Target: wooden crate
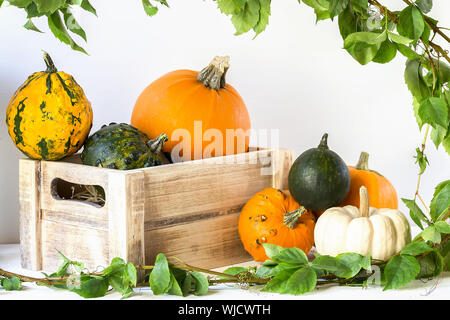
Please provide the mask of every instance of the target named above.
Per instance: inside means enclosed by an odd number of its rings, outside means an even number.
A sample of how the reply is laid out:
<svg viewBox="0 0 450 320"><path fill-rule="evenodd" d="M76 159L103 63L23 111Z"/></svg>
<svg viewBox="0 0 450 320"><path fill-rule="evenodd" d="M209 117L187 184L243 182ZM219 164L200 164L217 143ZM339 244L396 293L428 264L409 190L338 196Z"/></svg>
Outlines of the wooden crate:
<svg viewBox="0 0 450 320"><path fill-rule="evenodd" d="M54 271L61 262L57 250L74 260L83 261L90 270L108 265L111 259L116 256L137 264L152 264L158 252L162 252L168 256L175 256L190 264L207 268L214 268L251 260L243 248L238 234L237 227L240 210L249 198L262 189L270 186L281 189L287 189L287 175L293 160L293 151L284 149L254 149L247 153L134 170L124 171L82 165L77 154L66 160L56 162L21 159L19 167L20 177L20 242L22 266L28 269ZM103 207L82 201L64 199L54 185L61 180L75 184L102 186L105 191L105 203Z"/></svg>

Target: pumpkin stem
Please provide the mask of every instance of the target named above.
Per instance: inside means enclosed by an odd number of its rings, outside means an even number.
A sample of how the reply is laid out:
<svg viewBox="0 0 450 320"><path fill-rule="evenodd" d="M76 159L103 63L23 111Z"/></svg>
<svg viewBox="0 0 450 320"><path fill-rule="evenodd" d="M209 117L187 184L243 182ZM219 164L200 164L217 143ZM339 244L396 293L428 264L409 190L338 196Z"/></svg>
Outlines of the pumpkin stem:
<svg viewBox="0 0 450 320"><path fill-rule="evenodd" d="M47 67L46 72L48 73L52 73L57 72L57 69L54 64L50 56L47 52L43 51L44 54L43 57Z"/></svg>
<svg viewBox="0 0 450 320"><path fill-rule="evenodd" d="M306 211L305 207L301 206L301 207L295 210L284 214L284 218L283 221L285 225L291 229L293 229L297 224L298 219L300 218L302 214Z"/></svg>
<svg viewBox="0 0 450 320"><path fill-rule="evenodd" d="M163 133L156 138L157 139L149 140L147 143L151 151L152 152L158 154L160 153L165 142L169 140L167 135L164 133Z"/></svg>
<svg viewBox="0 0 450 320"><path fill-rule="evenodd" d="M328 149L327 141L328 135L326 132L322 137L321 140L320 144L319 144L318 148L324 149Z"/></svg>
<svg viewBox="0 0 450 320"><path fill-rule="evenodd" d="M361 186L360 189L359 194L360 192L360 208L359 206L360 217L369 217L369 200L368 191L366 187L365 186Z"/></svg>
<svg viewBox="0 0 450 320"><path fill-rule="evenodd" d="M364 170L368 171L369 170L368 161L369 155L368 153L363 151L364 152L361 152L359 160L356 166L356 169L360 170Z"/></svg>
<svg viewBox="0 0 450 320"><path fill-rule="evenodd" d="M211 89L218 90L226 87L225 75L229 68L229 62L230 56L216 56L211 62L208 66L201 70L197 78L197 80L207 87Z"/></svg>

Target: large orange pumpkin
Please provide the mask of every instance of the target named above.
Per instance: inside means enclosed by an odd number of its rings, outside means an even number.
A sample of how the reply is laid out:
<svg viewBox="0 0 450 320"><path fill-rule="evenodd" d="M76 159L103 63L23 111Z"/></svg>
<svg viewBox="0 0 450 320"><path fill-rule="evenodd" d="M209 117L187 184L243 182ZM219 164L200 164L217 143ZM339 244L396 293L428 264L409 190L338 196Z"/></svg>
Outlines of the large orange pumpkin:
<svg viewBox="0 0 450 320"><path fill-rule="evenodd" d="M132 115L131 124L148 135L151 140L155 138L162 132L166 132L170 140L164 144L163 152L174 152L171 156L183 156L183 160L198 159L205 157L239 153L248 151L250 122L248 111L242 98L233 87L225 82L225 75L229 67L229 57L215 57L211 63L200 72L188 70L177 70L166 74L149 85L140 95L135 105ZM227 140L227 129L239 130L238 136L231 135ZM188 133L188 138L182 133ZM191 152L185 152L189 147ZM179 147L173 148L180 143Z"/></svg>
<svg viewBox="0 0 450 320"><path fill-rule="evenodd" d="M361 152L360 159L355 167L349 165L350 179L351 177L350 189L346 197L340 206L350 205L354 206L358 206L360 201L359 191L362 185L368 189L368 195L371 203L371 207L382 208L398 209L398 197L395 189L389 180L379 173L369 169L368 162L369 154L365 152Z"/></svg>
<svg viewBox="0 0 450 320"><path fill-rule="evenodd" d="M266 188L253 196L246 204L240 214L238 228L240 237L246 251L251 254L255 261L264 261L268 259L262 244L267 243L278 245L285 248L296 247L302 250L307 254L310 250L314 243L314 233L315 221L312 213L301 206L289 195L285 195L282 191L272 188Z"/></svg>

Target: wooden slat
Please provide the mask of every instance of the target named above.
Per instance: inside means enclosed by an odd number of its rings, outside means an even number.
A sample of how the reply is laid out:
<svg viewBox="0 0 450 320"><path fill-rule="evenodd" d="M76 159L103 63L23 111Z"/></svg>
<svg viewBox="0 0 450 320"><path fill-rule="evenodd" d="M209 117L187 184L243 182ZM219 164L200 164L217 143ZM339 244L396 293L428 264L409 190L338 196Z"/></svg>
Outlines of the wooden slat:
<svg viewBox="0 0 450 320"><path fill-rule="evenodd" d="M51 272L55 272L62 261L58 254L57 249L67 257L72 260L83 262L90 271L94 271L100 266L105 267L109 264L108 257L109 248L108 239L108 231L95 228L90 228L84 225L78 225L66 223L42 220L42 250L43 254L42 261L42 269Z"/></svg>
<svg viewBox="0 0 450 320"><path fill-rule="evenodd" d="M38 270L42 268L41 253L41 232L40 209L39 184L40 176L40 162L26 159L19 160L19 211L20 233L20 240L21 262L23 268Z"/></svg>
<svg viewBox="0 0 450 320"><path fill-rule="evenodd" d="M295 154L294 150L284 149L279 149L273 152L273 181L272 185L273 187L281 190L288 189L288 179L289 171L295 158Z"/></svg>
<svg viewBox="0 0 450 320"><path fill-rule="evenodd" d="M145 251L147 264L153 264L157 254L161 252L170 257L176 257L182 260L186 263L205 268L213 268L251 260L252 259L245 251L240 240L237 229L239 213L197 221L197 223L177 225L161 229L151 230L145 232L146 246Z"/></svg>
<svg viewBox="0 0 450 320"><path fill-rule="evenodd" d="M145 222L164 219L173 219L178 216L206 214L207 216L234 208L241 208L249 198L262 189L272 185L272 159L273 153L269 151L254 152L255 159L251 159L251 155L239 155L240 159L237 164L216 163L218 161L197 161L187 162L180 165L157 167L143 171L145 175L146 202L145 211Z"/></svg>
<svg viewBox="0 0 450 320"><path fill-rule="evenodd" d="M109 259L116 257L120 257L129 262L141 265L145 263L144 248L144 175L140 172L123 174L119 172L110 172L108 179L107 199L109 207L108 215L109 235Z"/></svg>
<svg viewBox="0 0 450 320"><path fill-rule="evenodd" d="M94 219L107 220L108 211L107 204L100 208L87 202L62 199L59 199L52 188L52 183L57 179L62 179L68 182L76 184L93 185L98 185L102 187L106 190L108 174L111 170L70 163L64 162L41 161L41 170L42 174L41 183L41 208L47 210L65 212L87 218L88 217Z"/></svg>

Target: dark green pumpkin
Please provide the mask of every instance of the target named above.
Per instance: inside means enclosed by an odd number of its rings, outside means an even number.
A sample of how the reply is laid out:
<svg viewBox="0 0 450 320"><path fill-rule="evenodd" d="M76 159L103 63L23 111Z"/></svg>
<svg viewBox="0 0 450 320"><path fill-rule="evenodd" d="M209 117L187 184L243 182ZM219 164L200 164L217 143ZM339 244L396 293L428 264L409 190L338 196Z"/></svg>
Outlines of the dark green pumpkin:
<svg viewBox="0 0 450 320"><path fill-rule="evenodd" d="M108 125L105 125L86 140L81 157L83 164L94 166L124 170L155 166L169 163L161 151L163 145L168 139L167 135L163 133L157 138L153 140L149 140L148 136L134 127L124 123L118 124L112 123Z"/></svg>
<svg viewBox="0 0 450 320"><path fill-rule="evenodd" d="M328 135L324 134L318 147L307 150L298 157L293 164L290 170L288 178L289 190L294 199L299 203L309 209L317 211L324 210L340 204L344 199L349 191L350 183L350 177L348 167L338 154L329 149L327 145L327 139Z"/></svg>

